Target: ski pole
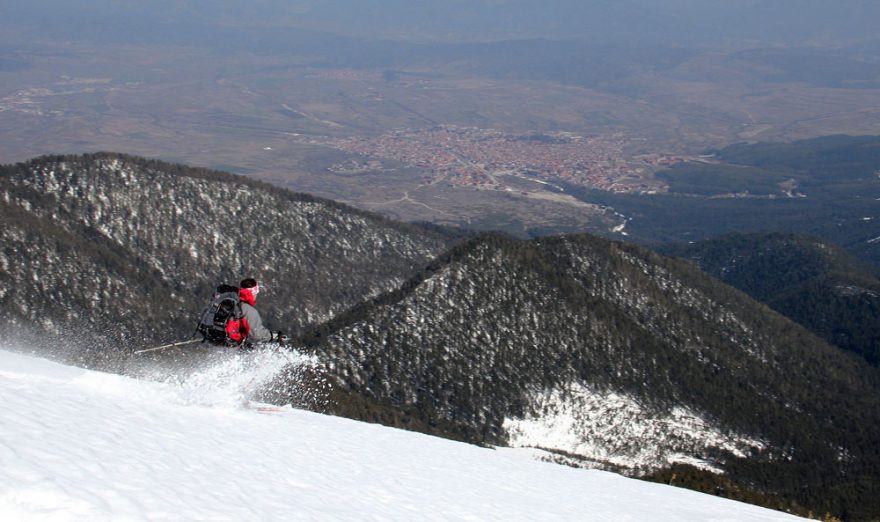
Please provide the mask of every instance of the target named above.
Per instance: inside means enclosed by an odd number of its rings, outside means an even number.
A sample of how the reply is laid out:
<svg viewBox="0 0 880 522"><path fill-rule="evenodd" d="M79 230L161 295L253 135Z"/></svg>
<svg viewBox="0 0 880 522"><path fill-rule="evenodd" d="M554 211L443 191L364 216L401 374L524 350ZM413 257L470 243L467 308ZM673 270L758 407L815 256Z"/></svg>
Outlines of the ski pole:
<svg viewBox="0 0 880 522"><path fill-rule="evenodd" d="M191 344L202 341L202 339L197 339L191 340L177 342L156 347L139 350L132 352L135 354L139 354L149 352L157 351L173 347Z"/></svg>

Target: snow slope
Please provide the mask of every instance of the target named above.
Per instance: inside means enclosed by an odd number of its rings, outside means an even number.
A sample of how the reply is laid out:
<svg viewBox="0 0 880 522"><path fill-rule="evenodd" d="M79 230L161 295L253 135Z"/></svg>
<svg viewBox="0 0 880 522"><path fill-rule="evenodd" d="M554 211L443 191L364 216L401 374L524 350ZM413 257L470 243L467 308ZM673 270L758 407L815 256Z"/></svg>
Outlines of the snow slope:
<svg viewBox="0 0 880 522"><path fill-rule="evenodd" d="M487 449L403 431L288 408L269 414L244 405L249 387L264 381L287 363L304 364L304 359L295 355L268 354L220 359L184 378L162 382L142 380L80 369L7 351L0 353L0 520L615 520L726 520L772 521L796 520L788 515L667 486L647 483L604 472L574 469L535 461L529 449Z"/></svg>

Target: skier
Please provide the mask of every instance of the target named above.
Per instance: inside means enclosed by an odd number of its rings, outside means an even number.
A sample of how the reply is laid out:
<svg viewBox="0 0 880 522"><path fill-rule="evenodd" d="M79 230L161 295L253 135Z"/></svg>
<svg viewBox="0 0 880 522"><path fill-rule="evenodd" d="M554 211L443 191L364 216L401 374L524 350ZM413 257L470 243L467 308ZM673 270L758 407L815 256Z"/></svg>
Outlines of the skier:
<svg viewBox="0 0 880 522"><path fill-rule="evenodd" d="M238 287L222 284L216 288L211 303L203 311L195 333L203 334L201 340L188 340L136 351L135 354L151 352L198 342L207 342L217 346L236 347L242 350L253 349L253 342L276 342L283 346L289 338L280 331L272 332L263 325L261 317L255 306L260 289L258 282L253 278L245 278Z"/></svg>
<svg viewBox="0 0 880 522"><path fill-rule="evenodd" d="M255 306L256 302L256 298L260 291L259 283L253 278L245 278L240 283L239 296L242 314L241 325L242 340L247 345L252 342L276 341L282 344L287 341L287 337L280 331L272 332L263 325L261 317Z"/></svg>

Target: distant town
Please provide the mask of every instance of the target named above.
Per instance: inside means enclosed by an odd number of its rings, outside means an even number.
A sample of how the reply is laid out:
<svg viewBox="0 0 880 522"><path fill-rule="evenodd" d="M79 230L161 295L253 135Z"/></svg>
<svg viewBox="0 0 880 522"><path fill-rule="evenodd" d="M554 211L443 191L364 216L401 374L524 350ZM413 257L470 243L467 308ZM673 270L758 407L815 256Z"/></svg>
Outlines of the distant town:
<svg viewBox="0 0 880 522"><path fill-rule="evenodd" d="M650 193L662 190L662 185L652 176L657 169L676 164L686 158L660 154L643 155L627 159L624 150L628 142L624 135L617 134L586 137L567 132L512 134L490 129L445 125L426 130L398 130L375 137L357 137L334 140L330 146L366 158L362 163L353 162L341 163L329 168L335 172L382 169L381 160L391 160L422 170L427 184L443 181L456 185L489 190L505 190L505 176L512 176L546 184L558 182L608 191L632 193Z"/></svg>

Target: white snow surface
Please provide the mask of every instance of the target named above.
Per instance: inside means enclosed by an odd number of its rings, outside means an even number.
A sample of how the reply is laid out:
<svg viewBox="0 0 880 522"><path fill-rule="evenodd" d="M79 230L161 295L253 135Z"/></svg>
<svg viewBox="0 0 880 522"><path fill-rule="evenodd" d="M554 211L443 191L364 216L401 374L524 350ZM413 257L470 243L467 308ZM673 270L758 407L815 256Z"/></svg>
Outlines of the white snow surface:
<svg viewBox="0 0 880 522"><path fill-rule="evenodd" d="M687 456L703 453L710 449L722 450L745 458L752 451L765 448L764 442L736 434L725 433L695 412L683 407L676 407L666 414L657 414L644 407L634 398L622 393L598 391L575 381L564 388L534 393L530 400L535 411L523 418L506 418L503 426L509 435L511 446L542 448L548 450L559 450L595 461L635 470L653 470L679 461L718 473L723 472L712 463Z"/></svg>
<svg viewBox="0 0 880 522"><path fill-rule="evenodd" d="M534 461L530 450L484 448L290 408L270 413L257 411L245 396L250 386L265 380L287 363L308 364L307 359L294 356L232 357L182 380L149 381L81 369L9 351L0 353L0 520L127 520L534 520L769 521L796 520L792 516L668 486L647 483L601 471L585 470Z"/></svg>

